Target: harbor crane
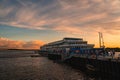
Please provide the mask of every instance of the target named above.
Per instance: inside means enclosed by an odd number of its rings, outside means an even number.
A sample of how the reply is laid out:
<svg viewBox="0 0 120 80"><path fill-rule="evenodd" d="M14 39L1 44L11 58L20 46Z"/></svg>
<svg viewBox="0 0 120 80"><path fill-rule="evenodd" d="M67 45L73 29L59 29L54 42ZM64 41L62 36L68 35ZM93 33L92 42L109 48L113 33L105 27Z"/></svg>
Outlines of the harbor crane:
<svg viewBox="0 0 120 80"><path fill-rule="evenodd" d="M101 32L99 32L99 44L100 48L105 48L104 43L104 41L103 36Z"/></svg>

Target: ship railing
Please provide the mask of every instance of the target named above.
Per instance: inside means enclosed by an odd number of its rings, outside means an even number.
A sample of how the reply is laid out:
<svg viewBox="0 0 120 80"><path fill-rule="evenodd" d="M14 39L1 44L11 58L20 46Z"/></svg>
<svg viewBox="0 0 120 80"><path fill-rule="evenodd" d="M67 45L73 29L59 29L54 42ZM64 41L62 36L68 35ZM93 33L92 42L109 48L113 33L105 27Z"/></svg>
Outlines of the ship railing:
<svg viewBox="0 0 120 80"><path fill-rule="evenodd" d="M101 60L106 59L106 60L111 59L113 59L113 56L109 56L105 55L107 56L103 55L98 55L92 54L94 55L84 54L74 54L75 57L78 57L91 59L97 59Z"/></svg>

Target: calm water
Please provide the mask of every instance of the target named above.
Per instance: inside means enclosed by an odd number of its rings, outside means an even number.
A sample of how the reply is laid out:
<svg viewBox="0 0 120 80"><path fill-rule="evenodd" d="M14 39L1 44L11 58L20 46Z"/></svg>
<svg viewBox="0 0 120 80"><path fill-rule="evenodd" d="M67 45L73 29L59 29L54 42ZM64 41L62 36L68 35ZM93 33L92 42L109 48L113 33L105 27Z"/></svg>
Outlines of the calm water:
<svg viewBox="0 0 120 80"><path fill-rule="evenodd" d="M54 62L50 60L45 57L31 57L29 56L35 52L33 51L0 51L0 80L104 80L102 79L95 79L93 76L92 78L87 76L80 71L81 70L70 68L72 67L65 65L67 64L59 64Z"/></svg>

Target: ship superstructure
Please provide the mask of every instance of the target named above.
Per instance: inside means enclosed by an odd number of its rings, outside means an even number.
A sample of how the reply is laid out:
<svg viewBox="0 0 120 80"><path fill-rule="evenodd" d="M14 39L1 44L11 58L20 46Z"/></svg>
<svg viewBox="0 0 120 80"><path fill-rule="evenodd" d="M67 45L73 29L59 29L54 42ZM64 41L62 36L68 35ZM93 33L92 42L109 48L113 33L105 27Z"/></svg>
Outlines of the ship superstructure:
<svg viewBox="0 0 120 80"><path fill-rule="evenodd" d="M82 49L86 48L89 49L94 47L94 44L88 44L86 40L85 42L82 38L63 38L63 40L61 40L53 42L46 44L45 45L41 47L41 50L47 51L46 50L48 51L55 50L60 50L74 48L84 48Z"/></svg>

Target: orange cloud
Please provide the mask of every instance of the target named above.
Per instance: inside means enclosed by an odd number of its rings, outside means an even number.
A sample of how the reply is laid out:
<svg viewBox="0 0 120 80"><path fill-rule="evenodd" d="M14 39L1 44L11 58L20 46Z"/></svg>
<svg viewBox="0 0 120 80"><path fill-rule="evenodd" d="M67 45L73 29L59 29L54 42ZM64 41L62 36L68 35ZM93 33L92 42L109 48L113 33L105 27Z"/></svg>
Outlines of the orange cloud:
<svg viewBox="0 0 120 80"><path fill-rule="evenodd" d="M44 42L38 40L26 42L24 41L20 41L12 40L5 38L0 38L0 48L3 49L40 49L38 48L44 44Z"/></svg>

